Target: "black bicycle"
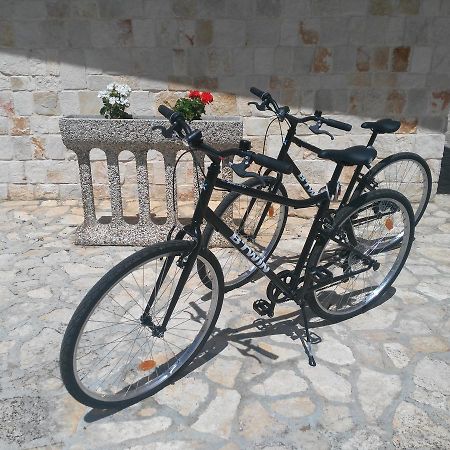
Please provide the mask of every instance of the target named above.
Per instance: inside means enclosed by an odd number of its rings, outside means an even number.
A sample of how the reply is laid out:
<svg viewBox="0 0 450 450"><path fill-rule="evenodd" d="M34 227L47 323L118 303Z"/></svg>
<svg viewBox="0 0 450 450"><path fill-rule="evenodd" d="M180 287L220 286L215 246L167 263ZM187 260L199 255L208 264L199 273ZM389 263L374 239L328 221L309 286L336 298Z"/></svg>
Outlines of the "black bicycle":
<svg viewBox="0 0 450 450"><path fill-rule="evenodd" d="M366 192L384 188L397 190L407 197L413 208L415 225L419 222L429 202L432 185L431 171L425 160L415 153L401 152L385 158L371 168L369 163L357 161L353 175L339 205L340 209ZM288 206L278 205L238 193L233 191L225 197L214 212L219 216L229 218L228 223L255 246L267 261L275 249L283 233L288 215ZM280 107L270 94L254 87L249 90L261 99L261 103L251 102L260 111L271 110L279 122L285 121L290 125L276 159L289 162L293 168L293 175L309 198L317 195L304 175L291 158L289 152L291 144L304 148L318 155L319 158L330 159L341 154L342 150L323 150L295 136L298 124L315 123L309 127L314 134L325 134L333 138L332 134L320 127L325 125L349 132L353 126L347 123L323 117L321 111L316 111L314 115L298 118L290 114L287 106ZM217 246L214 227L208 225L204 234L204 245L212 251L222 265L226 292L239 287L250 281L256 273L256 268L232 247L224 245ZM372 134L367 144L346 149L347 154L363 155L363 151L372 151L372 147L378 134L393 133L399 129L400 122L389 119L383 119L376 122L364 122L361 127L372 130ZM282 174L272 179L256 178L254 173L252 178L246 182L247 186L276 193L283 196L287 196ZM392 245L399 244L402 235L398 235L396 240L392 239ZM338 201L340 193L340 187L333 199ZM238 174L242 177L250 176L241 170ZM371 169L363 174L364 167ZM271 170L267 170L263 175L269 175Z"/></svg>
<svg viewBox="0 0 450 450"><path fill-rule="evenodd" d="M175 239L149 246L127 257L103 276L87 294L76 310L68 325L61 347L60 364L62 379L69 393L81 403L98 408L124 407L157 392L169 382L199 353L213 329L220 313L224 295L223 273L218 261L210 251L202 246L202 223L206 221L269 280L266 299L257 299L252 306L258 314L273 317L276 304L291 300L300 307L305 325L305 349L311 365L315 365L305 308L306 303L321 317L333 321L349 318L370 308L394 281L408 257L414 235L414 214L407 199L396 191L380 189L362 195L331 216L329 207L344 165L367 164L376 157L374 149L336 152L328 155L337 166L325 190L305 200L296 200L249 186L231 183L219 178L222 158L237 155L244 160L231 166L235 171L242 171L253 161L273 171L288 174L293 170L290 163L252 152L242 143L240 147L220 152L205 144L200 131L192 131L181 114L161 105L158 110L172 123L165 135L175 135L185 140L191 150L204 152L211 160L191 222L176 234ZM258 251L241 235L230 228L208 205L215 187L292 208L317 207L317 213L294 270L275 273ZM400 244L393 249L390 245L391 237L401 232L403 237ZM265 182L272 183L274 178L264 177Z"/></svg>

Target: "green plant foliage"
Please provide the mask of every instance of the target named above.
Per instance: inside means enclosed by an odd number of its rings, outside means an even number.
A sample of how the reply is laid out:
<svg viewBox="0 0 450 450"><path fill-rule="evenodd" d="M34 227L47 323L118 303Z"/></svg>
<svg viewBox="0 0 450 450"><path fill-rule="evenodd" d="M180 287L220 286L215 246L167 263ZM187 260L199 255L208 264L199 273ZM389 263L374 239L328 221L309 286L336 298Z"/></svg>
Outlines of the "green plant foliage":
<svg viewBox="0 0 450 450"><path fill-rule="evenodd" d="M201 119L201 115L205 113L205 104L198 98L181 98L177 100L177 101L173 109L178 112L182 113L187 121L197 120Z"/></svg>

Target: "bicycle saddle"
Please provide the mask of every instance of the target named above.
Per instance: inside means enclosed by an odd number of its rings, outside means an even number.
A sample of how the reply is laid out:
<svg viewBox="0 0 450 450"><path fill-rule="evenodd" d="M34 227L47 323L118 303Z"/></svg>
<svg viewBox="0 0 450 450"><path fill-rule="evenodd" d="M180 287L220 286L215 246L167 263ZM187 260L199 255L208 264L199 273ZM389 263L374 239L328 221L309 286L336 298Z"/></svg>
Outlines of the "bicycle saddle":
<svg viewBox="0 0 450 450"><path fill-rule="evenodd" d="M375 122L365 122L360 126L365 129L370 129L374 132L381 134L388 133L392 133L396 131L400 128L400 122L387 118L385 119L381 119Z"/></svg>
<svg viewBox="0 0 450 450"><path fill-rule="evenodd" d="M359 145L340 150L336 150L332 149L328 150L324 149L317 153L319 158L331 160L337 163L342 164L345 166L362 165L367 165L371 163L375 158L377 154L376 150L371 146L367 147L363 145Z"/></svg>

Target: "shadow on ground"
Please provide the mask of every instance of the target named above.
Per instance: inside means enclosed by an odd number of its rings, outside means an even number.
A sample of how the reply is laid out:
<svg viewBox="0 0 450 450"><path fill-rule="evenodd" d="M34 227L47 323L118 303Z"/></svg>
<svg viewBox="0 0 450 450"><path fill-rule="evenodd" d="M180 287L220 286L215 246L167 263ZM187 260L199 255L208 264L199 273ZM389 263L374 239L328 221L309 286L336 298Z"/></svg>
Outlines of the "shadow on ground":
<svg viewBox="0 0 450 450"><path fill-rule="evenodd" d="M283 335L302 344L306 357L306 340L303 317L300 310L272 318L259 318L247 325L235 328L228 327L223 329L215 328L210 338L197 357L185 368L180 371L171 382L172 384L199 368L214 358L226 349L228 345L239 344L240 347L236 347L240 354L246 357L253 358L260 362L259 356L274 360L278 360L278 355L259 346L254 340L267 336ZM91 423L112 415L126 408L120 409L92 409L83 417L86 422ZM331 322L318 317L307 306L306 313L310 329L317 329L331 324ZM391 286L379 299L368 307L365 311L378 307L395 295L396 289ZM311 335L312 343L316 345L322 341L321 336L312 330ZM158 391L165 388L164 384Z"/></svg>

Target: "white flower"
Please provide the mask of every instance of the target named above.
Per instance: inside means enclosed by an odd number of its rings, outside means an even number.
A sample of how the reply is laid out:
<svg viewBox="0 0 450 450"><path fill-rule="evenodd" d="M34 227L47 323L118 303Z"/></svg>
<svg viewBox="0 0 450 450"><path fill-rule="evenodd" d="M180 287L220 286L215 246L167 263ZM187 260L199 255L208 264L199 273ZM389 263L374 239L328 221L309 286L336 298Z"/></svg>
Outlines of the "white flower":
<svg viewBox="0 0 450 450"><path fill-rule="evenodd" d="M131 88L127 85L117 85L116 88L116 90L121 96L126 97L130 94L131 90Z"/></svg>
<svg viewBox="0 0 450 450"><path fill-rule="evenodd" d="M130 106L130 102L128 101L128 97L131 92L131 88L125 84L118 84L113 82L113 83L108 84L106 90L98 92L98 97L102 99L107 111L109 111L109 114L116 109L122 110L122 112L125 108ZM114 107L116 105L120 105L120 108Z"/></svg>
<svg viewBox="0 0 450 450"><path fill-rule="evenodd" d="M117 102L123 105L129 106L129 100L125 97L120 97Z"/></svg>

